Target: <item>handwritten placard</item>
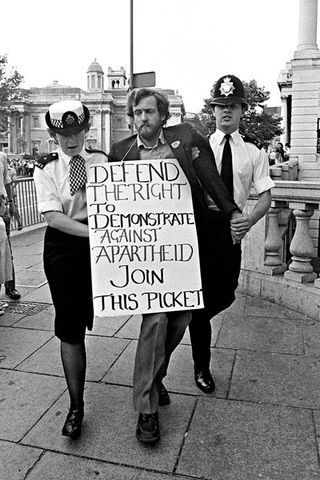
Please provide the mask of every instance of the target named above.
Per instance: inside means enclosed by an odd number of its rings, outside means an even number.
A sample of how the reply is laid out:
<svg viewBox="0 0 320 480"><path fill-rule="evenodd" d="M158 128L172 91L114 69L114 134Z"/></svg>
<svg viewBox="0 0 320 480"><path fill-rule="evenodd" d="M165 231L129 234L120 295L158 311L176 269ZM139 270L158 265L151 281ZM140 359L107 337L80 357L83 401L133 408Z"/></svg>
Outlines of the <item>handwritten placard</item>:
<svg viewBox="0 0 320 480"><path fill-rule="evenodd" d="M190 186L182 169L175 159L117 162L90 166L87 193L94 305L95 316L115 316L119 315L195 309L203 307L197 239Z"/></svg>

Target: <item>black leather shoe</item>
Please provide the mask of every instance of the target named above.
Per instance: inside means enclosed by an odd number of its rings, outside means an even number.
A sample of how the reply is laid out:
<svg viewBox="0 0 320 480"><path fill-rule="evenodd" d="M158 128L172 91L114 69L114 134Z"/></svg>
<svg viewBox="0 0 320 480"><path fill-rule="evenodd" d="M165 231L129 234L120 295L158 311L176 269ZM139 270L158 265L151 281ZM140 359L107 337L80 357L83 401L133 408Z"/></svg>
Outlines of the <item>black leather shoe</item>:
<svg viewBox="0 0 320 480"><path fill-rule="evenodd" d="M84 410L82 409L70 409L68 414L64 425L62 429L62 434L63 436L67 436L72 438L76 438L80 436L81 432L82 422L84 414Z"/></svg>
<svg viewBox="0 0 320 480"><path fill-rule="evenodd" d="M161 406L165 406L170 404L170 397L167 390L163 384L161 382L159 393L159 405Z"/></svg>
<svg viewBox="0 0 320 480"><path fill-rule="evenodd" d="M139 414L138 422L136 432L136 436L139 441L145 444L152 445L156 444L160 438L160 432L158 418L158 412L151 414Z"/></svg>
<svg viewBox="0 0 320 480"><path fill-rule="evenodd" d="M7 289L5 292L8 297L13 300L17 300L21 298L21 294L15 289Z"/></svg>
<svg viewBox="0 0 320 480"><path fill-rule="evenodd" d="M213 392L215 388L215 384L211 374L209 370L202 370L198 371L195 371L195 382L198 388L204 392L205 393L209 393Z"/></svg>

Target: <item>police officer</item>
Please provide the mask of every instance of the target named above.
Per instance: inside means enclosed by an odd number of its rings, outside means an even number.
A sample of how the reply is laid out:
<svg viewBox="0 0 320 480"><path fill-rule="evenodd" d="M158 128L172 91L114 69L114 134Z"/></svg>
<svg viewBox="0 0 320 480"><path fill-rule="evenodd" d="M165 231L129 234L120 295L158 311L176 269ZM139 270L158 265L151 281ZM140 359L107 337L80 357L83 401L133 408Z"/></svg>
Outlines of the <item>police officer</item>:
<svg viewBox="0 0 320 480"><path fill-rule="evenodd" d="M233 75L225 75L217 81L214 91L214 97L211 103L212 111L216 121L216 130L209 139L219 173L238 207L242 212L248 197L252 184L258 196L258 201L250 214L239 216L231 221L231 233L229 223L223 216L211 198L207 196L207 200L211 213L211 224L201 231L198 228L200 261L201 262L205 305L205 309L193 312L192 320L189 326L195 372L195 380L198 387L207 394L215 389L215 384L210 371L210 355L211 333L210 318L230 306L235 298L234 293L237 287L241 261L241 240L256 222L266 214L271 205L271 189L274 185L269 175L269 165L267 155L263 149L259 149L253 140L240 134L238 129L241 117L248 107L243 85L239 78Z"/></svg>
<svg viewBox="0 0 320 480"><path fill-rule="evenodd" d="M70 409L62 431L63 435L75 438L80 435L84 411L84 388L86 369L86 354L84 341L86 328L92 330L93 320L93 307L91 281L89 238L87 219L87 208L85 187L87 176L87 165L107 161L107 156L102 152L84 149L86 134L90 127L90 116L88 108L79 101L66 100L52 104L45 117L49 133L58 144L57 150L37 160L34 176L39 208L48 225L45 235L44 246L44 267L50 289L55 310L55 335L61 340L61 356L70 399Z"/></svg>

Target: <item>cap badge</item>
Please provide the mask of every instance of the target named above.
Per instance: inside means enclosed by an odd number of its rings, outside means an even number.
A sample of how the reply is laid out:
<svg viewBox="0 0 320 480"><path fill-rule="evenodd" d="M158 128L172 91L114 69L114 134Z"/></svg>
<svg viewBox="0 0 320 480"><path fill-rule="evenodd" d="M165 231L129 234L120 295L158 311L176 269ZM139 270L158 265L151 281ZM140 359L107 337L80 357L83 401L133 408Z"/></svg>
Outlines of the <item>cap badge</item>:
<svg viewBox="0 0 320 480"><path fill-rule="evenodd" d="M233 94L233 92L235 89L235 88L232 81L231 83L231 78L229 77L225 77L222 82L220 88L221 95L225 95L226 97L231 94Z"/></svg>
<svg viewBox="0 0 320 480"><path fill-rule="evenodd" d="M174 148L175 149L179 147L180 143L180 141L175 141L171 144L172 148Z"/></svg>
<svg viewBox="0 0 320 480"><path fill-rule="evenodd" d="M64 127L74 127L78 125L79 123L78 119L78 115L75 112L71 111L67 111L69 112L65 112L62 117L62 123Z"/></svg>
<svg viewBox="0 0 320 480"><path fill-rule="evenodd" d="M70 114L66 116L65 121L67 124L72 125L75 123L75 118Z"/></svg>

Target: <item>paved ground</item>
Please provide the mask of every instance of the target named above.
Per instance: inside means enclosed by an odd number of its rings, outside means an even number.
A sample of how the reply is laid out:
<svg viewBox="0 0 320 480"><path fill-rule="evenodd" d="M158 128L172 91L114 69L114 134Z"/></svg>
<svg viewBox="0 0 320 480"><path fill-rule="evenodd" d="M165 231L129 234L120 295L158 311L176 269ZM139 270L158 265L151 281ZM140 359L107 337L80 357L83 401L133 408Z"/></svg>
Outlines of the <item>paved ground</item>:
<svg viewBox="0 0 320 480"><path fill-rule="evenodd" d="M135 436L136 415L131 405L133 361L139 326L139 317L123 317L96 320L94 331L87 336L88 356L88 370L86 388L86 414L81 438L73 441L60 435L68 406L68 397L60 363L58 343L52 331L54 313L42 266L43 228L15 235L12 240L19 288L23 295L20 302L10 302L5 315L0 317L0 480L82 480L101 479L124 480L188 480L203 479L226 480L307 480L320 479L319 454L320 426L320 324L294 312L256 298L239 295L234 306L213 321L212 356L212 370L217 383L216 393L204 395L194 386L189 338L187 334L174 354L166 384L172 399L171 405L160 409L162 439L156 447L144 447L137 442ZM6 300L1 294L0 301Z"/></svg>

